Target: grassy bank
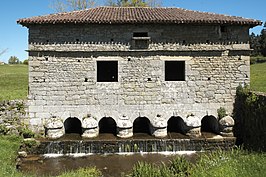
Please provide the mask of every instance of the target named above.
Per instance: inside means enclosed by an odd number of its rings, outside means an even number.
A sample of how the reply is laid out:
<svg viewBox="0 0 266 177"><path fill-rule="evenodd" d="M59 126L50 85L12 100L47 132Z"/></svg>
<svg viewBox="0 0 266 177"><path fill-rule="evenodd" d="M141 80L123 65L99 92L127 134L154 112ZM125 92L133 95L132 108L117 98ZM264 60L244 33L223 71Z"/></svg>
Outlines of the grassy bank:
<svg viewBox="0 0 266 177"><path fill-rule="evenodd" d="M256 91L262 92L266 92L266 73L265 75L266 67L266 63L257 63L259 64L255 64L251 65L250 72L251 70L251 90Z"/></svg>
<svg viewBox="0 0 266 177"><path fill-rule="evenodd" d="M201 155L198 160L194 165L183 158L178 157L174 160L168 165L163 164L159 167L152 164L144 163L139 163L134 167L132 173L129 175L132 177L144 177L148 176L159 177L173 177L177 176L184 177L213 177L211 176L220 177L260 177L265 176L266 166L266 154L262 153L249 153L245 151L241 150L234 150L226 152L224 151L219 151L213 152L206 154Z"/></svg>
<svg viewBox="0 0 266 177"><path fill-rule="evenodd" d="M3 100L23 99L27 98L28 86L28 66L26 65L0 65L0 101Z"/></svg>

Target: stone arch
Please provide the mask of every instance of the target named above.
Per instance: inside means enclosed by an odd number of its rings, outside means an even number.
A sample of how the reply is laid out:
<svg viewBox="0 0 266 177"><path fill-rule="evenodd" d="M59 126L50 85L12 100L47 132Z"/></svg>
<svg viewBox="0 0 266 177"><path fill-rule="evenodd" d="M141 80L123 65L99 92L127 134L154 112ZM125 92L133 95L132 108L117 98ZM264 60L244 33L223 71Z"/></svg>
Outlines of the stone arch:
<svg viewBox="0 0 266 177"><path fill-rule="evenodd" d="M150 129L150 120L146 117L139 117L135 119L133 123L133 133L144 133L151 134Z"/></svg>
<svg viewBox="0 0 266 177"><path fill-rule="evenodd" d="M218 121L214 116L210 115L211 116L204 116L201 121L201 132L209 132L217 134L219 134L219 125Z"/></svg>
<svg viewBox="0 0 266 177"><path fill-rule="evenodd" d="M65 133L68 134L73 133L77 133L81 135L82 133L82 129L81 122L78 118L74 117L70 117L68 118L64 121L64 123Z"/></svg>
<svg viewBox="0 0 266 177"><path fill-rule="evenodd" d="M181 117L177 117L173 116L168 120L167 125L167 132L183 133L183 134L185 133L185 129L186 125L184 121Z"/></svg>
<svg viewBox="0 0 266 177"><path fill-rule="evenodd" d="M99 122L99 131L100 135L102 133L111 133L115 135L116 135L117 125L115 120L111 117L103 117Z"/></svg>

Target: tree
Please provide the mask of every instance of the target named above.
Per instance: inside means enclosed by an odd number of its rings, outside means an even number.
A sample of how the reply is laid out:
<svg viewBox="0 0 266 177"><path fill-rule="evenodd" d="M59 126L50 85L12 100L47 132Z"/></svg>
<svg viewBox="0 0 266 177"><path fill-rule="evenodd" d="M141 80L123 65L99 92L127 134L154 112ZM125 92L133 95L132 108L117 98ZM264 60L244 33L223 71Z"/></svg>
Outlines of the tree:
<svg viewBox="0 0 266 177"><path fill-rule="evenodd" d="M260 35L256 35L253 33L251 33L250 37L249 35L250 41L250 45L251 49L253 49L252 53L251 51L252 56L256 56L260 55L261 51L260 52L261 48L260 39Z"/></svg>
<svg viewBox="0 0 266 177"><path fill-rule="evenodd" d="M13 56L11 56L8 61L9 64L20 64L20 62L18 58L19 57Z"/></svg>
<svg viewBox="0 0 266 177"><path fill-rule="evenodd" d="M161 0L145 0L147 1L143 0L107 0L106 3L106 5L111 6L129 7L146 7L144 6L154 7L161 6L162 2Z"/></svg>
<svg viewBox="0 0 266 177"><path fill-rule="evenodd" d="M54 0L51 6L56 12L65 12L70 11L81 10L89 8L95 6L96 0Z"/></svg>
<svg viewBox="0 0 266 177"><path fill-rule="evenodd" d="M260 37L260 42L259 40L261 47L261 54L264 56L266 56L266 21L264 24L264 28L262 29Z"/></svg>
<svg viewBox="0 0 266 177"><path fill-rule="evenodd" d="M89 8L94 7L98 1L99 0L53 0L52 3L51 7L57 12L64 12L76 10L81 10ZM147 6L152 7L157 7L162 5L162 0L105 0L105 4L108 6L130 7L143 7Z"/></svg>
<svg viewBox="0 0 266 177"><path fill-rule="evenodd" d="M25 65L28 65L28 59L27 59L23 61L24 66Z"/></svg>

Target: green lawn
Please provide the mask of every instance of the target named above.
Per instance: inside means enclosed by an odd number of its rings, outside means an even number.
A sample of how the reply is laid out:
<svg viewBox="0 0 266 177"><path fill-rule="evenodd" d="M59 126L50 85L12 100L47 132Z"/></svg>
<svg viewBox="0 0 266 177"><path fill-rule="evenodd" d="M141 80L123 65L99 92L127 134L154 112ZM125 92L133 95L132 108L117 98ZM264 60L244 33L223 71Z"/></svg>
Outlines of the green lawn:
<svg viewBox="0 0 266 177"><path fill-rule="evenodd" d="M28 66L26 65L0 65L0 101L3 100L23 99L26 99L28 91Z"/></svg>
<svg viewBox="0 0 266 177"><path fill-rule="evenodd" d="M266 63L259 63L251 65L251 90L256 91L262 92L266 92Z"/></svg>

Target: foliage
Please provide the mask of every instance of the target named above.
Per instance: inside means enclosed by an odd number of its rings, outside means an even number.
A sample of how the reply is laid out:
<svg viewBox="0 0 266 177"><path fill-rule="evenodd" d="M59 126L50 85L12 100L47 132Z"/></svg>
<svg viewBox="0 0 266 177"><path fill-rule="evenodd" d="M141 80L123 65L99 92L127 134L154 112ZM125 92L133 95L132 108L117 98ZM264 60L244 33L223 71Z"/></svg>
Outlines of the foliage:
<svg viewBox="0 0 266 177"><path fill-rule="evenodd" d="M135 177L144 177L148 176L163 177L189 177L187 176L196 177L206 177L213 176L220 177L253 176L263 176L266 169L265 163L266 161L266 153L252 153L239 149L234 149L230 151L222 151L220 150L212 152L204 153L200 154L197 161L193 164L184 158L179 156L175 160L171 161L169 165L162 164L161 166L156 166L156 165L143 162L140 162L133 167L132 173L128 176Z"/></svg>
<svg viewBox="0 0 266 177"><path fill-rule="evenodd" d="M76 171L66 172L61 175L57 176L60 177L98 177L102 176L101 172L95 167L88 167L90 168L86 167L88 168L81 168Z"/></svg>
<svg viewBox="0 0 266 177"><path fill-rule="evenodd" d="M251 78L250 78L251 80L251 90L256 91L265 92L266 94L266 73L265 75L266 67L266 63L259 63L261 64L257 64L251 65L250 71L251 73L250 72Z"/></svg>
<svg viewBox="0 0 266 177"><path fill-rule="evenodd" d="M250 176L255 177L264 176L265 174L266 166L264 165L266 161L266 153L256 153L252 152L252 153L238 149L237 150L227 151L217 151L211 152L207 154L203 154L199 159L195 165L192 172L191 177L207 177L211 176L220 177L233 177L244 176L248 177Z"/></svg>
<svg viewBox="0 0 266 177"><path fill-rule="evenodd" d="M0 154L0 165L1 163L0 170L0 176L4 176L21 177L26 175L20 174L22 173L17 172L15 163L15 159L17 155L17 152L19 148L20 144L22 140L20 137L14 136L0 136L0 145L1 149Z"/></svg>
<svg viewBox="0 0 266 177"><path fill-rule="evenodd" d="M106 3L106 5L110 6L114 6L131 7L145 7L147 6L152 7L156 7L161 5L163 3L159 0L145 0L147 1L143 0L107 0Z"/></svg>
<svg viewBox="0 0 266 177"><path fill-rule="evenodd" d="M266 151L266 133L265 129L266 121L265 116L266 118L266 96L257 94L250 92L248 86L243 87L239 86L237 89L237 93L234 108L234 114L235 124L234 133L237 138L237 144L243 144L245 148L258 151Z"/></svg>
<svg viewBox="0 0 266 177"><path fill-rule="evenodd" d="M25 65L28 65L28 60L27 59L23 61L24 66Z"/></svg>
<svg viewBox="0 0 266 177"><path fill-rule="evenodd" d="M3 100L23 99L27 98L28 88L28 67L25 65L1 65L0 68L0 101Z"/></svg>
<svg viewBox="0 0 266 177"><path fill-rule="evenodd" d="M18 58L19 57L13 56L11 56L8 61L8 64L20 64L20 62Z"/></svg>
<svg viewBox="0 0 266 177"><path fill-rule="evenodd" d="M95 6L96 0L53 0L53 4L50 6L57 12L65 12L70 11L81 10L89 8Z"/></svg>
<svg viewBox="0 0 266 177"><path fill-rule="evenodd" d="M251 65L261 63L265 63L266 61L266 57L265 57L258 55L259 56L254 56L250 57L250 63Z"/></svg>
<svg viewBox="0 0 266 177"><path fill-rule="evenodd" d="M250 36L250 45L253 50L251 54L254 56L261 55L266 56L266 26L266 22L265 21L264 28L261 32L260 35L255 35L253 32Z"/></svg>
<svg viewBox="0 0 266 177"><path fill-rule="evenodd" d="M218 109L217 110L219 120L220 119L226 116L227 116L225 108L221 107Z"/></svg>

